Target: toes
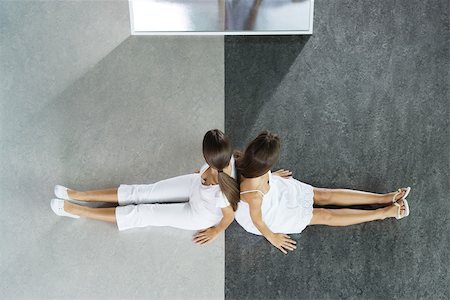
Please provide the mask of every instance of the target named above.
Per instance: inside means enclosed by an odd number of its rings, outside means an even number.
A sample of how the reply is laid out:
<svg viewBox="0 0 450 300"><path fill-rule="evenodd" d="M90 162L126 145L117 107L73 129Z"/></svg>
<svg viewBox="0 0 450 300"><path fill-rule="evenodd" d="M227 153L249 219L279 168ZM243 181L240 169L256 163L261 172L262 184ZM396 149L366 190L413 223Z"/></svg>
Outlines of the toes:
<svg viewBox="0 0 450 300"><path fill-rule="evenodd" d="M402 200L400 200L397 202L400 206L400 213L403 214L404 214L404 213L406 209L405 204L404 206L404 201Z"/></svg>

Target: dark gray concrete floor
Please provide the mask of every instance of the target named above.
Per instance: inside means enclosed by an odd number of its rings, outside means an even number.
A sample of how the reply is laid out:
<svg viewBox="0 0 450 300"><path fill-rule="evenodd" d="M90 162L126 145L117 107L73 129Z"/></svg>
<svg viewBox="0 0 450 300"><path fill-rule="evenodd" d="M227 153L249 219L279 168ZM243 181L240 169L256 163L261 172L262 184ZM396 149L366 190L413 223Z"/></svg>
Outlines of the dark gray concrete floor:
<svg viewBox="0 0 450 300"><path fill-rule="evenodd" d="M416 299L449 299L449 183L448 179L449 157L449 109L448 90L449 46L448 1L319 1L315 2L314 33L311 37L252 37L226 36L225 41L225 71L226 131L241 148L261 130L268 129L278 133L282 140L282 154L278 166L292 169L296 178L315 186L348 188L383 193L405 186L413 187L410 196L411 216L402 220L391 219L342 228L322 227L308 227L301 235L293 235L300 245L296 251L285 256L262 238L247 233L235 223L226 232L226 257L225 294L227 299Z"/></svg>

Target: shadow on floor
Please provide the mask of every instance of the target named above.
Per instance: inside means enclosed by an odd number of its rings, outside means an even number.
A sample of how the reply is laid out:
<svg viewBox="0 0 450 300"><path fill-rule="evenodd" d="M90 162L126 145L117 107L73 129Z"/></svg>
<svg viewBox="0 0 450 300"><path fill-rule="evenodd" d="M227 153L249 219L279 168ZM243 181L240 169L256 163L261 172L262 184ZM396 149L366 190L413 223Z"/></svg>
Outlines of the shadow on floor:
<svg viewBox="0 0 450 300"><path fill-rule="evenodd" d="M252 128L261 110L266 102L269 101L286 74L288 73L293 63L300 54L302 50L311 36L225 36L225 61L239 60L239 64L230 63L225 64L225 84L226 98L229 103L240 103L236 106L227 106L225 116L226 124L226 128L235 124L245 124L246 128ZM231 137L235 147L242 148L250 133L242 132L235 132Z"/></svg>

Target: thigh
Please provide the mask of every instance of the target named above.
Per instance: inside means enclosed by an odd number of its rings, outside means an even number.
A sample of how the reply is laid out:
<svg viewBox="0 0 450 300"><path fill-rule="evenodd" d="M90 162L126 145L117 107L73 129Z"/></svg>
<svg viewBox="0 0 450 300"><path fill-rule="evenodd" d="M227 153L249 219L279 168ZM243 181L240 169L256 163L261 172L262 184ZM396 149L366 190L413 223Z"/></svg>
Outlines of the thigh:
<svg viewBox="0 0 450 300"><path fill-rule="evenodd" d="M192 190L192 187L199 174L188 174L167 179L159 181L151 185L148 195L148 199L153 202L153 201L157 201L160 199L166 199L169 201L162 201L164 202L177 201L177 199L188 200Z"/></svg>
<svg viewBox="0 0 450 300"><path fill-rule="evenodd" d="M197 215L192 209L189 202L185 203L157 204L147 204L131 205L119 207L116 208L116 219L119 230L122 230L139 227L156 226L167 226L189 230L195 230L204 229L203 225L198 219L202 217Z"/></svg>
<svg viewBox="0 0 450 300"><path fill-rule="evenodd" d="M325 208L313 208L313 215L308 225L322 225L326 224L330 217L329 210Z"/></svg>
<svg viewBox="0 0 450 300"><path fill-rule="evenodd" d="M313 187L313 191L314 197L313 195L314 202L315 204L322 205L326 205L330 203L332 189L324 188Z"/></svg>
<svg viewBox="0 0 450 300"><path fill-rule="evenodd" d="M188 174L167 179L151 184L121 185L118 190L118 200L120 205L125 205L133 203L136 204L162 202L177 202L188 201L194 182L199 175L197 174Z"/></svg>

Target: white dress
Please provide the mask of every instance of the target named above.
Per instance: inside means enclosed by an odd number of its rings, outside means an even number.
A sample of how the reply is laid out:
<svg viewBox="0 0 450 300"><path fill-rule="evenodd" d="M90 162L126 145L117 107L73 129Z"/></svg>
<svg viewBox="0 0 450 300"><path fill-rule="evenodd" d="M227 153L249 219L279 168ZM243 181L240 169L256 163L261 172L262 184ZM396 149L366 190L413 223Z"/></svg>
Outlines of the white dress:
<svg viewBox="0 0 450 300"><path fill-rule="evenodd" d="M273 176L269 170L269 182L270 190L265 194L261 192L262 198L262 219L272 232L289 234L292 233L299 233L310 223L313 212L313 186L299 181L293 178L283 178L279 176ZM254 234L262 235L252 222L249 210L249 205L245 202L240 200L235 216L236 221L247 231Z"/></svg>

